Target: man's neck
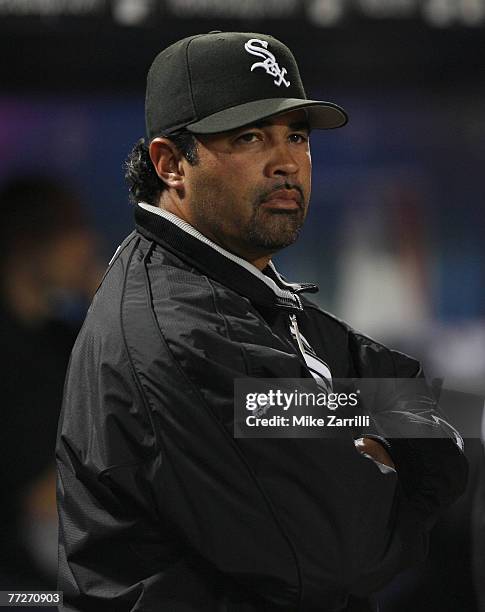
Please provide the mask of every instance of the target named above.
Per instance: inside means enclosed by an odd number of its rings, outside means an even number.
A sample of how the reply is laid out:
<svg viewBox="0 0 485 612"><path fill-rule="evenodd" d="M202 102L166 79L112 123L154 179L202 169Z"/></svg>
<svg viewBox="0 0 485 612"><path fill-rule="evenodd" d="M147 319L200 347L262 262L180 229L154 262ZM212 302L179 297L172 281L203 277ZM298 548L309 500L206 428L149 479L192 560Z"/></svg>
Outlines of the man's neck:
<svg viewBox="0 0 485 612"><path fill-rule="evenodd" d="M180 205L171 199L166 199L162 197L158 203L158 207L175 215L193 227L212 241L228 251L247 261L261 271L266 267L271 259L271 254L248 256L235 251L219 241L216 236L206 235L201 229L197 227L188 219Z"/></svg>

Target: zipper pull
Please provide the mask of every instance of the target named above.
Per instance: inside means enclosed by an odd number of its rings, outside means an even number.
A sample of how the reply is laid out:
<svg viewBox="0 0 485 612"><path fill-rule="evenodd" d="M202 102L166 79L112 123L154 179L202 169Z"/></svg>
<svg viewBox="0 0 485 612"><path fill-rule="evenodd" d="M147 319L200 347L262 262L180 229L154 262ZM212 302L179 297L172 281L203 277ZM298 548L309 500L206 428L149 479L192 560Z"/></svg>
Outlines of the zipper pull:
<svg viewBox="0 0 485 612"><path fill-rule="evenodd" d="M292 335L296 341L303 357L305 353L303 345L300 335L296 315L294 314L289 314L290 324L289 328Z"/></svg>

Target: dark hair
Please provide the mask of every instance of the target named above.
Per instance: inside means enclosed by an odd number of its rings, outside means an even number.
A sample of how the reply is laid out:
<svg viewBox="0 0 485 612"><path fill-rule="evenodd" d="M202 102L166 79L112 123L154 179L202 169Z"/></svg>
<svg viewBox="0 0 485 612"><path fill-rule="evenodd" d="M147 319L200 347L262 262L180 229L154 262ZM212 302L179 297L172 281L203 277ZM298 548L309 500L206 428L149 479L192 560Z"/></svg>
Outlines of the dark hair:
<svg viewBox="0 0 485 612"><path fill-rule="evenodd" d="M134 203L142 201L156 206L161 192L166 189L166 185L158 176L149 155L149 149L142 137L135 145L124 162L125 178L129 188L130 200ZM198 161L197 141L193 134L187 131L182 131L165 137L170 139L191 165L196 165Z"/></svg>

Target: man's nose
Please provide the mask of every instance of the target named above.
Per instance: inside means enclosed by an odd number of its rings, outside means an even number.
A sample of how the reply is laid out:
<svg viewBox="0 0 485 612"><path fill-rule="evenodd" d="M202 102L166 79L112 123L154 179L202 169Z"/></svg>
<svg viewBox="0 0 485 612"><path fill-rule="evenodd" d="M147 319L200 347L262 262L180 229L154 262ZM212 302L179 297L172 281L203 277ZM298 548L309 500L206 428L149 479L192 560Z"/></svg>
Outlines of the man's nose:
<svg viewBox="0 0 485 612"><path fill-rule="evenodd" d="M299 165L292 153L290 149L290 146L287 142L272 146L270 157L267 164L267 173L269 177L280 176L288 176L297 173L299 169Z"/></svg>

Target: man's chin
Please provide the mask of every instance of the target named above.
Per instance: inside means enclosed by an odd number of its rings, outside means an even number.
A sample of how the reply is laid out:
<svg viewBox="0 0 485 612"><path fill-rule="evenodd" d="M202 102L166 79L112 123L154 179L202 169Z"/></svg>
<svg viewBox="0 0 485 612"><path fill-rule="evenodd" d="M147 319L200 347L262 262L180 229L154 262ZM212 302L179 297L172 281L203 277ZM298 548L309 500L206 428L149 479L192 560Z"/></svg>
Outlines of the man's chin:
<svg viewBox="0 0 485 612"><path fill-rule="evenodd" d="M304 221L304 214L301 209L293 210L283 210L277 209L265 210L263 214L260 208L258 216L252 219L251 223L246 227L246 240L253 248L266 251L266 254L270 254L287 247L294 243L297 239Z"/></svg>
<svg viewBox="0 0 485 612"><path fill-rule="evenodd" d="M281 233L277 235L253 235L250 240L251 246L265 251L265 254L271 254L291 245L298 239L299 233L299 228L291 233L282 235Z"/></svg>

